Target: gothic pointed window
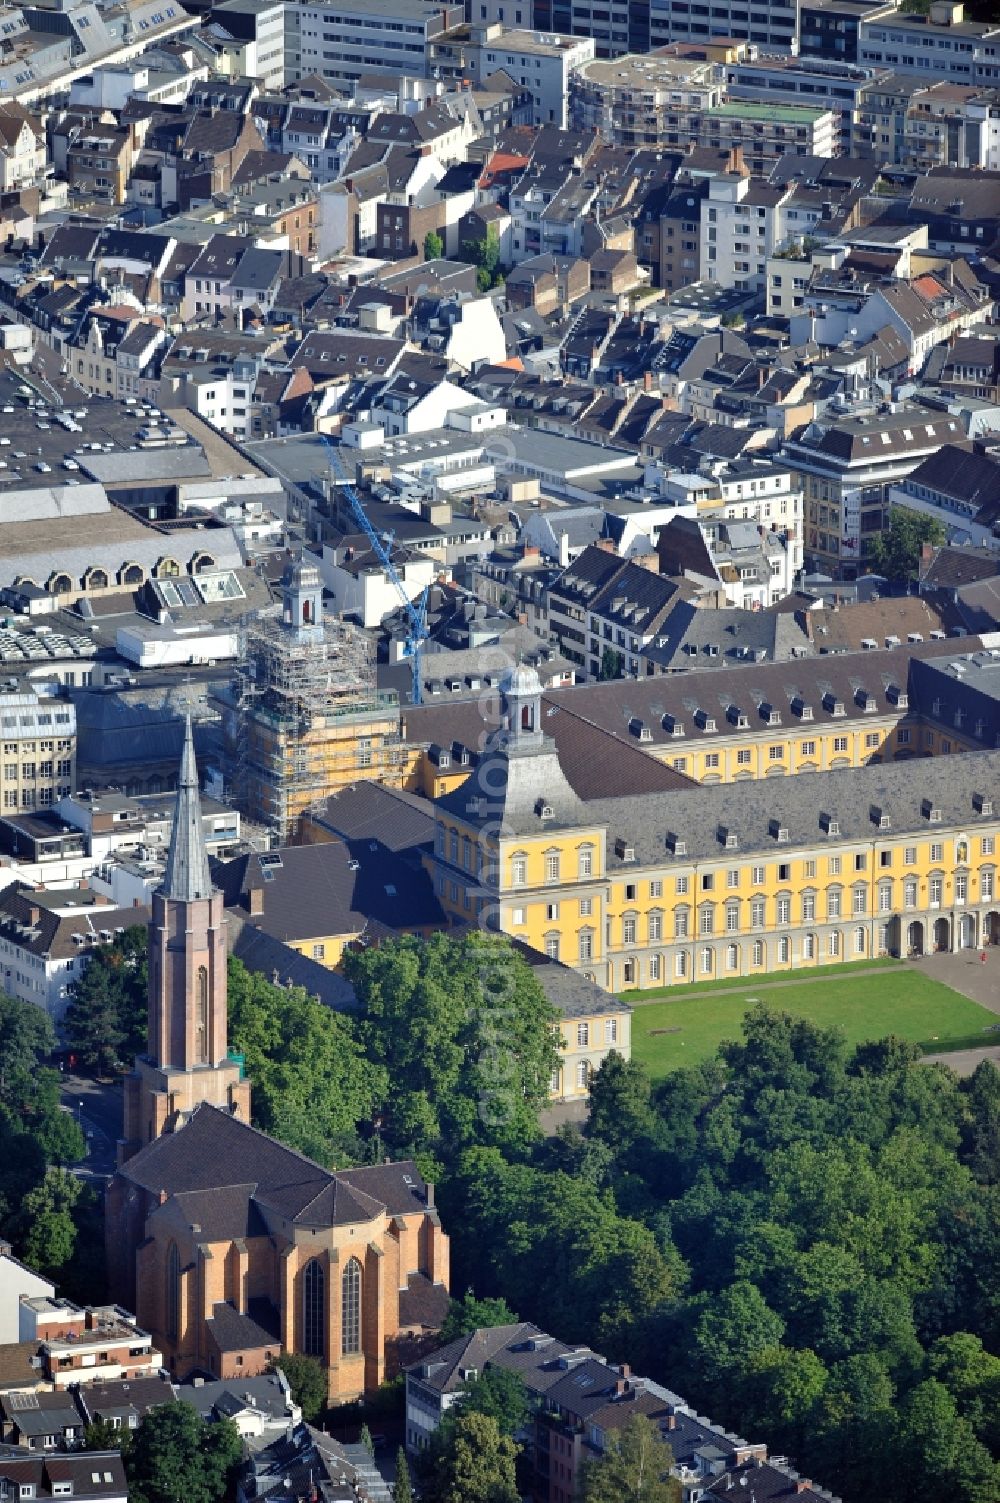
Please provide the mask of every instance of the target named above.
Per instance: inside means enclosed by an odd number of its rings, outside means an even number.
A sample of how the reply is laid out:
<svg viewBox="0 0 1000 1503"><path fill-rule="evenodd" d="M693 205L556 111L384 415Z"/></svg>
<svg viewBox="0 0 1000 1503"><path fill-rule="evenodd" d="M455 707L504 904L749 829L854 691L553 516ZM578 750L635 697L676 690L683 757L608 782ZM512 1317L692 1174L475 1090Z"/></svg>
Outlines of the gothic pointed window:
<svg viewBox="0 0 1000 1503"><path fill-rule="evenodd" d="M303 1349L307 1354L322 1357L325 1351L325 1277L322 1265L315 1257L306 1265L303 1275Z"/></svg>
<svg viewBox="0 0 1000 1503"><path fill-rule="evenodd" d="M209 985L207 968L202 966L197 971L195 1056L197 1063L206 1063L208 1058Z"/></svg>
<svg viewBox="0 0 1000 1503"><path fill-rule="evenodd" d="M180 1259L176 1243L171 1242L168 1252L166 1266L166 1333L169 1338L176 1339L179 1333L181 1294L181 1280Z"/></svg>
<svg viewBox="0 0 1000 1503"><path fill-rule="evenodd" d="M356 1258L352 1258L345 1267L342 1277L342 1355L356 1354L361 1351L361 1264Z"/></svg>

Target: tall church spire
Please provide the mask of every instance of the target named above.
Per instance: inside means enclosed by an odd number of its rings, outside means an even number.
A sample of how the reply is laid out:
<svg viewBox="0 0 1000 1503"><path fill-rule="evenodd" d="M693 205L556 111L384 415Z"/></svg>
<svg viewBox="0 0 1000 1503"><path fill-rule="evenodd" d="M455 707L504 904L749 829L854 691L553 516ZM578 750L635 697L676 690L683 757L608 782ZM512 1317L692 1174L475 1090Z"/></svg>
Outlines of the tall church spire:
<svg viewBox="0 0 1000 1503"><path fill-rule="evenodd" d="M203 830L197 770L193 741L191 716L189 712L186 717L185 738L180 770L172 833L162 888L165 897L177 901L191 901L211 897L212 885Z"/></svg>
<svg viewBox="0 0 1000 1503"><path fill-rule="evenodd" d="M120 1163L165 1132L176 1131L200 1104L207 1103L250 1119L250 1082L242 1078L241 1064L228 1053L227 1024L226 923L223 894L212 885L204 839L191 721L187 717L172 835L164 879L152 896L148 954L149 1000L147 1046L125 1083L124 1135L119 1145Z"/></svg>

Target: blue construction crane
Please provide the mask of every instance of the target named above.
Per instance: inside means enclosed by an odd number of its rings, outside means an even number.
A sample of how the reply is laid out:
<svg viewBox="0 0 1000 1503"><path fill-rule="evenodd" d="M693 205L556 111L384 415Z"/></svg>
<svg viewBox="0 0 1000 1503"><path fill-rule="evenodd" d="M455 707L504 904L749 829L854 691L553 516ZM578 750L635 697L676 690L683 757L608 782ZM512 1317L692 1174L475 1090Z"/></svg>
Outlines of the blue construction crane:
<svg viewBox="0 0 1000 1503"><path fill-rule="evenodd" d="M429 587L425 587L416 601L412 600L406 590L391 557L393 533L381 533L373 526L355 489L348 480L339 456L338 448L329 437L323 435L323 441L329 450L331 467L347 499L356 522L369 541L385 573L395 588L402 604L407 624L403 653L410 661L412 676L411 701L419 705L422 701L421 655L423 643L427 638L427 608Z"/></svg>

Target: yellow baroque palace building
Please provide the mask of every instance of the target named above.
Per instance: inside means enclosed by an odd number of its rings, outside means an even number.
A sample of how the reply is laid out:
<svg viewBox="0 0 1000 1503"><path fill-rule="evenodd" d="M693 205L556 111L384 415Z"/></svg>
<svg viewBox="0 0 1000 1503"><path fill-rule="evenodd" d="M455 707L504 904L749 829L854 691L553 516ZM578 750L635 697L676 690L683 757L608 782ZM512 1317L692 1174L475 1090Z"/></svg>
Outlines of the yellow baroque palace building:
<svg viewBox="0 0 1000 1503"><path fill-rule="evenodd" d="M503 686L503 727L484 748L465 782L436 801L435 849L429 860L439 901L455 922L468 922L471 913L612 990L769 973L887 954L913 954L1000 942L996 855L1000 824L993 793L1000 774L1000 752L967 750L958 757L931 757L814 772L811 776L759 778L584 801L563 774L554 741L543 732L541 685L534 670L520 667Z"/></svg>

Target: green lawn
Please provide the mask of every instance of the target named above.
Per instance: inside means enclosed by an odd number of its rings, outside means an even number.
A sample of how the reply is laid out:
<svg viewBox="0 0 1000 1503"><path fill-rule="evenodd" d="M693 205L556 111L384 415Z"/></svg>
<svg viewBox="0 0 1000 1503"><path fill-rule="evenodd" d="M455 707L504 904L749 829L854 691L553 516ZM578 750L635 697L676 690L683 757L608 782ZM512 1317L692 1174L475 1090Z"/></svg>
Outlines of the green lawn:
<svg viewBox="0 0 1000 1503"><path fill-rule="evenodd" d="M654 1078L711 1054L722 1040L739 1038L744 1013L755 1000L826 1026L839 1026L851 1044L892 1033L920 1044L928 1053L1000 1042L1000 1017L909 966L887 966L876 976L843 976L777 988L767 980L745 980L722 995L706 996L677 989L676 1000L660 1000L645 1004L633 1002L632 1053L648 1065Z"/></svg>

